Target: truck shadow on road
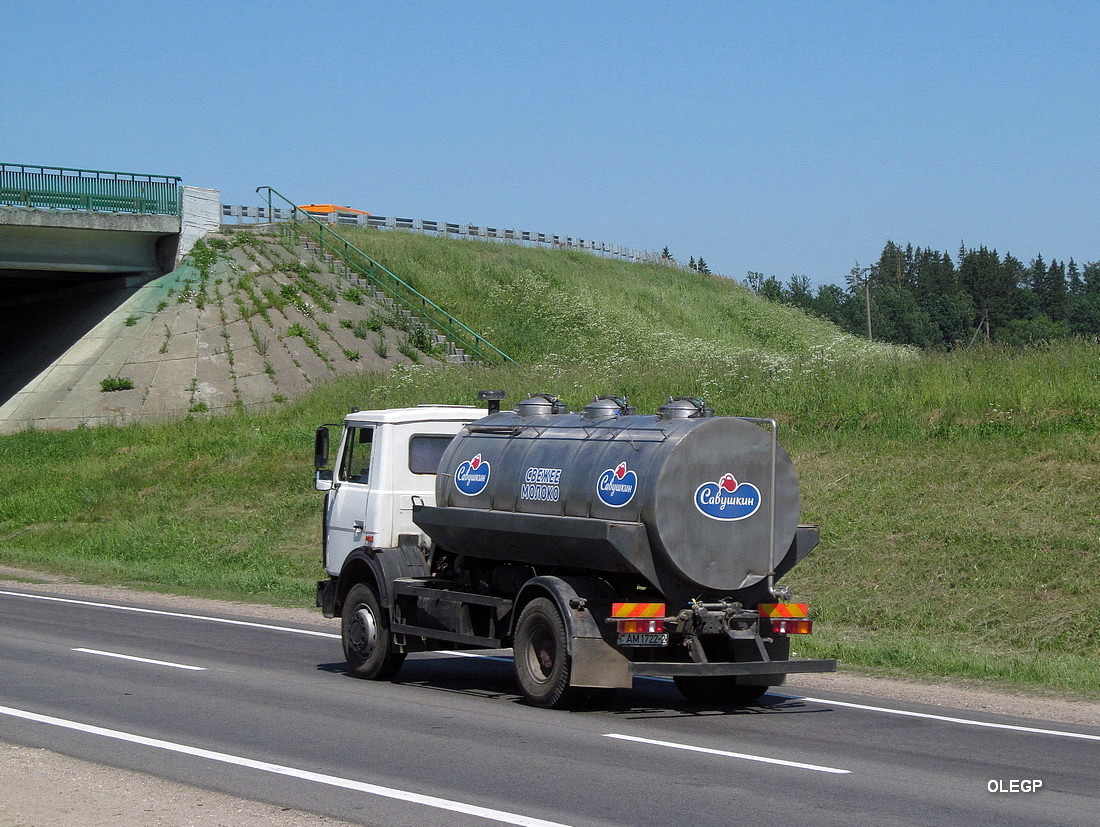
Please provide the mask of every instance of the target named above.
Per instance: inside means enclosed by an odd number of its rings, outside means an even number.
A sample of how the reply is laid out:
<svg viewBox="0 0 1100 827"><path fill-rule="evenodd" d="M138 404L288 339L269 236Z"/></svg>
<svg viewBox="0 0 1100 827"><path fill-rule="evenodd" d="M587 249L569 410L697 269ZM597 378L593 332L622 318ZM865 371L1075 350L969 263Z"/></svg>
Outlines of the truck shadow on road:
<svg viewBox="0 0 1100 827"><path fill-rule="evenodd" d="M786 715L831 712L827 707L808 704L801 699L769 694L750 704L740 705L692 702L685 699L669 679L636 679L633 689L582 691L566 711L574 713L596 713L640 719L667 719L715 716ZM500 702L523 704L510 660L479 657L463 657L432 654L410 657L389 684ZM346 675L346 664L341 661L317 665L318 670Z"/></svg>

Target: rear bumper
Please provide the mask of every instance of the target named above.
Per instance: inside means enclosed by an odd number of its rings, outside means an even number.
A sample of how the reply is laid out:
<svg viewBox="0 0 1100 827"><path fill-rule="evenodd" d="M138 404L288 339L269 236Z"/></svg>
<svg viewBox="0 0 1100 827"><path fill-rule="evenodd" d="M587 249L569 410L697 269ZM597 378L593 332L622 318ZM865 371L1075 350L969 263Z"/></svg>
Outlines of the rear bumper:
<svg viewBox="0 0 1100 827"><path fill-rule="evenodd" d="M811 660L807 659L795 660L701 663L667 662L633 662L629 664L631 676L666 677L688 676L692 677L782 675L796 673L815 673L836 672L838 662L834 659Z"/></svg>

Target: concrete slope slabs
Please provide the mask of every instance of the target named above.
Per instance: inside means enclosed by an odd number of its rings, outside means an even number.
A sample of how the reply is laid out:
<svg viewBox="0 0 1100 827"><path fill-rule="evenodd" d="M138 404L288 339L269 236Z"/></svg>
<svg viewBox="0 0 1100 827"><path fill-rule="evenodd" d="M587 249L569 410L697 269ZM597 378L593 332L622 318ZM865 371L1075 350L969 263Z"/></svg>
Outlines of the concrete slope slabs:
<svg viewBox="0 0 1100 827"><path fill-rule="evenodd" d="M12 369L0 374L0 434L32 428L69 428L99 424L168 419L282 404L331 377L406 363L446 359L445 346L434 342L425 352L414 345L430 337L416 334L416 322L384 305L373 292L297 240L257 231L225 229L198 242L177 270L143 284L97 293L94 302L72 298L56 316L59 336L39 335L35 353L13 358ZM60 353L51 352L50 343L75 341ZM19 355L18 336L7 347Z"/></svg>

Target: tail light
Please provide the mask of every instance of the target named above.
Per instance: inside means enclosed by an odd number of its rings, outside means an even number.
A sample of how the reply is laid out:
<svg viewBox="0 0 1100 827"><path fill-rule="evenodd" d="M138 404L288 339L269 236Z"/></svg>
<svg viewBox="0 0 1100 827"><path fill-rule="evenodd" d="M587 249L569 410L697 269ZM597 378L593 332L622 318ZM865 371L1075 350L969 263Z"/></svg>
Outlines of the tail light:
<svg viewBox="0 0 1100 827"><path fill-rule="evenodd" d="M812 632L812 620L805 618L770 618L771 634L808 634Z"/></svg>
<svg viewBox="0 0 1100 827"><path fill-rule="evenodd" d="M808 634L812 632L812 622L809 618L809 605L802 603L762 603L757 606L761 619L761 625L764 629L769 626L772 634Z"/></svg>
<svg viewBox="0 0 1100 827"><path fill-rule="evenodd" d="M622 634L641 633L663 633L665 630L665 623L664 619L631 619L617 619L616 624L618 632Z"/></svg>
<svg viewBox="0 0 1100 827"><path fill-rule="evenodd" d="M666 612L666 603L612 603L612 615L616 622L617 631L622 634L648 633L663 633L665 629L664 617Z"/></svg>

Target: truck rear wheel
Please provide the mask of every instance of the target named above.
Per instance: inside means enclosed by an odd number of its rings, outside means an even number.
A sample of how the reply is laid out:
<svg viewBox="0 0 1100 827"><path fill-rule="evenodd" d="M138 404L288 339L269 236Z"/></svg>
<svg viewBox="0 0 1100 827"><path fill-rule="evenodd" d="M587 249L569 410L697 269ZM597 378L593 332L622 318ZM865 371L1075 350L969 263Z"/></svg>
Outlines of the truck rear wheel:
<svg viewBox="0 0 1100 827"><path fill-rule="evenodd" d="M733 705L746 704L758 699L766 693L769 687L753 685L738 685L734 676L699 677L676 676L673 681L681 693L690 701L698 703L717 703Z"/></svg>
<svg viewBox="0 0 1100 827"><path fill-rule="evenodd" d="M349 673L357 677L375 680L385 680L393 677L400 668L405 658L405 653L392 651L392 636L387 615L381 607L379 598L374 588L366 583L358 583L350 590L344 603L341 626L341 636Z"/></svg>
<svg viewBox="0 0 1100 827"><path fill-rule="evenodd" d="M532 600L523 610L517 624L514 641L514 661L517 680L528 703L536 707L553 708L560 706L567 700L571 669L570 657L567 650L566 626L557 607L549 598L540 597Z"/></svg>

